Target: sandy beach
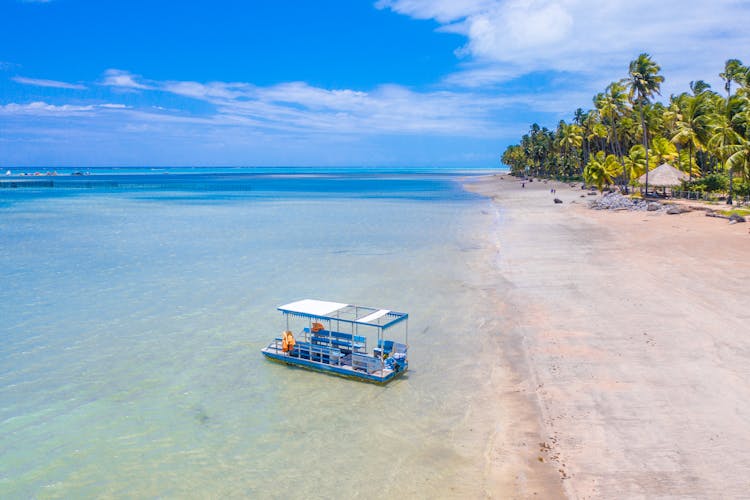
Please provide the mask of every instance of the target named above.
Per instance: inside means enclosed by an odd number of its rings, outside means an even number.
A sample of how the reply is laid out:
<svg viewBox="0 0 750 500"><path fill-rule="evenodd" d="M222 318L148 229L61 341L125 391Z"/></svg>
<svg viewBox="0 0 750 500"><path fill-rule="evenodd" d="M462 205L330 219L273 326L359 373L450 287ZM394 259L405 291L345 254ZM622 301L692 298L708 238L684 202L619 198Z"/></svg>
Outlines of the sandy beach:
<svg viewBox="0 0 750 500"><path fill-rule="evenodd" d="M497 327L504 359L497 361L512 367L513 383L505 381L498 404L510 406L519 420L494 445L493 458L505 475L503 487L524 498L535 493L580 498L747 498L750 491L750 308L747 301L750 288L750 225L706 217L702 211L670 216L664 213L588 210L586 192L565 184L535 182L524 186L512 177L495 175L468 185L468 189L492 198L498 209L497 240L499 249L496 260L500 315ZM521 472L511 477L502 457L512 457ZM555 195L564 203L552 203Z"/></svg>

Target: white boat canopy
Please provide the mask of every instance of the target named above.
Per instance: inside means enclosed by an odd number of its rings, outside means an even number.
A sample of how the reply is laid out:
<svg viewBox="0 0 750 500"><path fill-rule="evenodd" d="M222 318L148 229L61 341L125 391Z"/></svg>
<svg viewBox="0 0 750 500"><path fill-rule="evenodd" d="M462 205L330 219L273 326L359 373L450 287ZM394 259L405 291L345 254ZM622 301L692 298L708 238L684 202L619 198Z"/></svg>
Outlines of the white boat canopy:
<svg viewBox="0 0 750 500"><path fill-rule="evenodd" d="M332 314L339 310L348 306L348 304L309 299L305 299L281 306L278 309L285 312L314 316L319 316L324 317Z"/></svg>
<svg viewBox="0 0 750 500"><path fill-rule="evenodd" d="M385 329L408 318L407 314L384 309L360 306L342 303L310 299L306 299L279 306L278 310L286 314L319 319L341 321L372 326Z"/></svg>

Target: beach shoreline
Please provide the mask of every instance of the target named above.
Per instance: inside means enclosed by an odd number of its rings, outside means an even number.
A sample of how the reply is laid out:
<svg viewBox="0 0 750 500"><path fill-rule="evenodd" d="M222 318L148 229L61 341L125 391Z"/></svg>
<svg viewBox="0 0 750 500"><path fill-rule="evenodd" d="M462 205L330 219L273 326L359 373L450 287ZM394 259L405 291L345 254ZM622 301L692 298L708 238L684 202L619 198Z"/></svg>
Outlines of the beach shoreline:
<svg viewBox="0 0 750 500"><path fill-rule="evenodd" d="M746 224L730 224L725 220L706 217L703 211L670 216L664 212L598 211L587 209L588 196L579 186L550 182L525 183L506 175L494 175L468 183L465 189L492 199L500 221L493 228L498 242L496 266L499 347L515 381L515 393L501 388L498 403L519 417L520 428L505 423L509 437L496 441L494 457L514 455L539 465L520 469L511 488L521 497L531 492L523 484L532 476L551 493L557 484L568 498L689 496L696 497L740 497L750 490L744 471L750 467L750 367L750 342L744 334L750 313L745 296L750 273L744 264L750 256L750 237ZM494 464L502 470L502 459Z"/></svg>

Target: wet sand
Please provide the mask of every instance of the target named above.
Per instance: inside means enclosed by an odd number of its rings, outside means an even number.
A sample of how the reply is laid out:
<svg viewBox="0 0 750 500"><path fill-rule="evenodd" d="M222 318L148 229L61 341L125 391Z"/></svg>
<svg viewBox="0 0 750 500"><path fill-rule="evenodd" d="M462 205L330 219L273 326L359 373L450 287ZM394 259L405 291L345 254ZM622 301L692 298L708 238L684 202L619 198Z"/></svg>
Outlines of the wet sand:
<svg viewBox="0 0 750 500"><path fill-rule="evenodd" d="M586 191L563 184L527 183L525 188L510 176L490 176L466 188L492 198L498 208L496 276L499 314L497 329L505 363L511 366L514 380L502 382L499 399L518 416L518 426L506 426L507 435L494 441L491 452L504 489L525 498L537 488L527 488L527 480L543 486L547 495L555 495L555 483L549 481L551 470L563 494L570 498L748 498L750 494L750 334L750 223L731 225L725 220L706 217L704 211L670 216L664 213L594 211L585 207ZM564 203L553 204L552 186ZM511 475L508 464L518 471Z"/></svg>

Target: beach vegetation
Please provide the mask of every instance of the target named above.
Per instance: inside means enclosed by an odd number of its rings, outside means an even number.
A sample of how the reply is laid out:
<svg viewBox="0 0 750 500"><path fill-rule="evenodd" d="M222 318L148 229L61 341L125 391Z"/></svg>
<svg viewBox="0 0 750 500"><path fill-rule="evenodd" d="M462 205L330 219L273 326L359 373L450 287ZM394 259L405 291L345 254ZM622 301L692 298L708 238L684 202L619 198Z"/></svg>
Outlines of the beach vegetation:
<svg viewBox="0 0 750 500"><path fill-rule="evenodd" d="M636 144L630 148L629 154L624 159L624 165L628 172L628 178L634 181L646 172L646 150L642 145Z"/></svg>
<svg viewBox="0 0 750 500"><path fill-rule="evenodd" d="M744 217L750 217L750 209L744 208L736 208L734 209L721 211L719 212L720 214L728 217L734 215L736 215Z"/></svg>
<svg viewBox="0 0 750 500"><path fill-rule="evenodd" d="M728 194L730 203L734 195L747 196L746 186L750 185L750 69L737 59L728 59L718 74L724 83L724 92L720 94L703 80L692 81L686 91L658 102L664 78L659 65L645 52L628 64L627 76L608 85L593 97L591 109L576 108L570 122L561 119L553 130L535 122L521 138L520 143L509 146L500 159L517 176L564 179L580 178L601 188L618 184L623 191L637 184L637 179L663 163L668 163L688 174L689 180L682 185L683 190Z"/></svg>
<svg viewBox="0 0 750 500"><path fill-rule="evenodd" d="M722 192L727 190L728 186L728 179L725 175L717 173L712 173L700 178L684 182L681 189L685 191L710 192Z"/></svg>
<svg viewBox="0 0 750 500"><path fill-rule="evenodd" d="M585 166L583 175L584 181L588 184L595 185L601 191L604 186L610 186L614 184L615 180L622 172L623 168L616 156L612 154L606 155L603 151L599 151L594 156L590 158L589 163Z"/></svg>
<svg viewBox="0 0 750 500"><path fill-rule="evenodd" d="M660 93L660 87L665 78L658 74L661 68L651 59L650 55L646 53L642 53L635 60L631 61L629 68L629 76L622 81L627 84L629 98L634 108L637 108L640 118L643 145L646 150L646 165L649 166L649 161L648 157L649 153L649 140L648 127L646 123L646 109L654 95ZM646 193L648 191L648 167L645 174ZM653 124L657 121L653 119L649 121ZM658 119L658 115L653 117ZM655 113L648 113L651 115Z"/></svg>

